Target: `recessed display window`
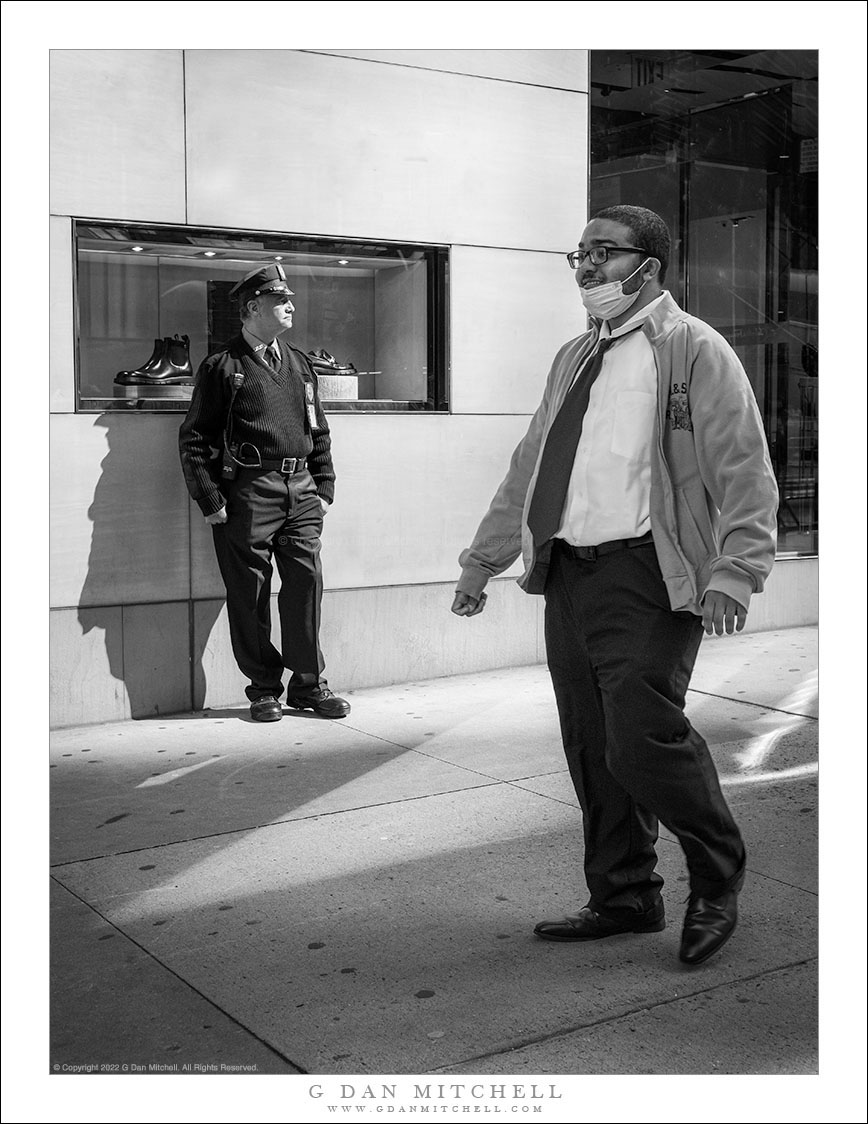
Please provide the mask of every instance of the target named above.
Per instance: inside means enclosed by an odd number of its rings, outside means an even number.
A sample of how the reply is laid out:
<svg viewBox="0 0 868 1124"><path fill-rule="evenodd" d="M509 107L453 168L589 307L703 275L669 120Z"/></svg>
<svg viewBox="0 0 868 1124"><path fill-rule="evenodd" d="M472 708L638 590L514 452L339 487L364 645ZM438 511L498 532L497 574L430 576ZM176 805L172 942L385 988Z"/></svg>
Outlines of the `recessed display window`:
<svg viewBox="0 0 868 1124"><path fill-rule="evenodd" d="M125 410L185 410L191 396L195 374L203 358L240 331L238 308L228 294L239 279L257 266L280 262L293 293L294 324L285 339L310 356L318 375L321 400L328 411L448 410L447 247L179 227L134 225L80 220L75 223L78 408L82 411Z"/></svg>

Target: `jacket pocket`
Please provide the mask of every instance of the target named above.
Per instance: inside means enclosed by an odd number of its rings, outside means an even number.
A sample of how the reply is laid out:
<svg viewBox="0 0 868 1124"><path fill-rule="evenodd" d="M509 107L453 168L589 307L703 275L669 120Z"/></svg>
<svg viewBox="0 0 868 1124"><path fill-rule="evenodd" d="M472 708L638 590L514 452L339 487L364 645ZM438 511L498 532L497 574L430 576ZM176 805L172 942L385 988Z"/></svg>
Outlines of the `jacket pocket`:
<svg viewBox="0 0 868 1124"><path fill-rule="evenodd" d="M698 518L694 513L687 495L682 489L675 489L679 544L693 566L697 576L700 594L704 589L707 582L711 564L717 552L715 547L713 530L705 512Z"/></svg>

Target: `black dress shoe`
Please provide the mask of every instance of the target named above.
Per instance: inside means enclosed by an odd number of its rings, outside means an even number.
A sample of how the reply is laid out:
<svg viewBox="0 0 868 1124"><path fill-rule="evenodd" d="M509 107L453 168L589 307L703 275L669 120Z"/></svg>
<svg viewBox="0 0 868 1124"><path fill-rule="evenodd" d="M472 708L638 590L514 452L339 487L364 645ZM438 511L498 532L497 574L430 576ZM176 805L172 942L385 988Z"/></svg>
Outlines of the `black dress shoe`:
<svg viewBox="0 0 868 1124"><path fill-rule="evenodd" d="M641 914L637 914L635 919L627 921L611 919L598 913L588 906L582 908L577 915L568 916L558 921L545 921L538 923L533 932L543 939L558 941L570 941L593 940L626 933L648 933L662 931L665 927L664 907L661 901L658 907Z"/></svg>
<svg viewBox="0 0 868 1124"><path fill-rule="evenodd" d="M282 715L282 710L281 705L277 698L273 696L264 696L251 702L250 709L251 718L255 721L262 722L269 722L281 720Z"/></svg>
<svg viewBox="0 0 868 1124"><path fill-rule="evenodd" d="M714 899L691 895L684 922L680 952L680 960L686 964L695 965L702 963L720 949L733 933L737 920L737 890L731 890L722 896Z"/></svg>
<svg viewBox="0 0 868 1124"><path fill-rule="evenodd" d="M350 704L345 700L337 696L327 687L321 686L300 692L287 694L287 704L299 710L311 709L320 716L332 719L345 718L351 711Z"/></svg>

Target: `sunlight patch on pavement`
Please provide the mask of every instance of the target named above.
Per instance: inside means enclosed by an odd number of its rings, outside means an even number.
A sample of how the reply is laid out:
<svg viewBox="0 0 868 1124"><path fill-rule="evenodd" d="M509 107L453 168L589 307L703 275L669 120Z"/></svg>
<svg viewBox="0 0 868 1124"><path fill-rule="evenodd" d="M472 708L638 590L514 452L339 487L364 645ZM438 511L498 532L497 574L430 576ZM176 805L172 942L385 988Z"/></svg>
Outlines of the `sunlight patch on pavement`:
<svg viewBox="0 0 868 1124"><path fill-rule="evenodd" d="M803 713L791 713L782 717L779 711L803 711L811 706L817 698L817 672L814 671L800 683L798 687L777 704L775 713L765 715L753 724L754 728L763 731L750 741L744 750L734 756L739 769L747 770L759 768L772 754L776 746L784 735L814 719L807 719Z"/></svg>
<svg viewBox="0 0 868 1124"><path fill-rule="evenodd" d="M528 793L506 786L484 787L477 791L446 794L434 809L420 809L415 801L359 809L346 817L321 816L260 827L230 840L216 839L169 850L154 881L139 876L136 890L134 871L118 871L115 877L120 894L105 886L100 903L113 923L124 925L148 923L155 915L169 917L223 908L252 896L270 901L268 909L298 908L296 894L305 887L367 878L380 871L386 887L390 869L405 869L414 863L435 864L447 880L456 853L515 843L515 839L550 831L552 822L572 816L572 809L528 799Z"/></svg>
<svg viewBox="0 0 868 1124"><path fill-rule="evenodd" d="M166 784L178 779L181 777L203 768L221 759L222 755L216 755L208 760L188 766L179 768L147 779L135 787L142 788Z"/></svg>
<svg viewBox="0 0 868 1124"><path fill-rule="evenodd" d="M801 778L818 773L818 762L812 762L802 765L796 766L778 771L729 775L720 778L721 785L726 786L744 785L758 783L768 783Z"/></svg>
<svg viewBox="0 0 868 1124"><path fill-rule="evenodd" d="M765 715L752 724L753 729L759 731L742 750L733 754L733 760L739 772L721 777L721 785L738 785L796 779L819 772L817 761L779 769L770 768L775 752L785 736L816 720L806 716L804 712L813 709L817 699L818 687L817 671L813 671L796 688L777 703L774 711ZM765 765L764 771L758 771Z"/></svg>

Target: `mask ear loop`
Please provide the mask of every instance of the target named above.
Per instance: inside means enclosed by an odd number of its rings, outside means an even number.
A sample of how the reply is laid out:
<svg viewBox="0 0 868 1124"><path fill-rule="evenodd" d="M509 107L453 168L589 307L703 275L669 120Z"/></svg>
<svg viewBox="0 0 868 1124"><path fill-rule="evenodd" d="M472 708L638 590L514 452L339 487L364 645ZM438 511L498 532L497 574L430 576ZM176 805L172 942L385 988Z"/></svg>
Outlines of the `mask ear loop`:
<svg viewBox="0 0 868 1124"><path fill-rule="evenodd" d="M656 260L650 257L644 260L636 270L635 270L626 278L621 283L623 287L624 281L629 281L633 276L641 270L651 261ZM642 283L643 285L652 278L645 278Z"/></svg>

